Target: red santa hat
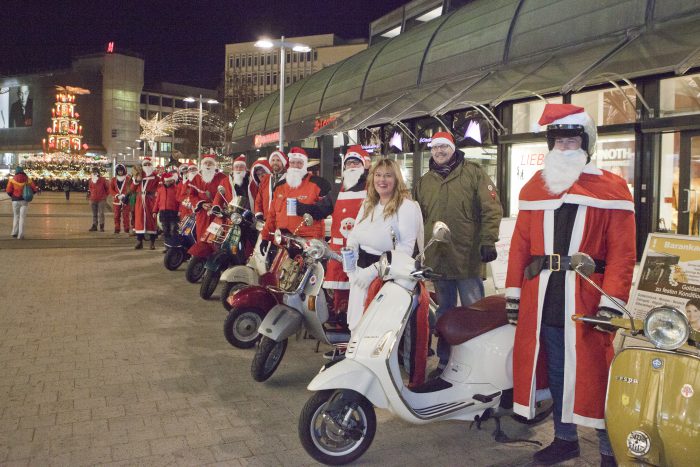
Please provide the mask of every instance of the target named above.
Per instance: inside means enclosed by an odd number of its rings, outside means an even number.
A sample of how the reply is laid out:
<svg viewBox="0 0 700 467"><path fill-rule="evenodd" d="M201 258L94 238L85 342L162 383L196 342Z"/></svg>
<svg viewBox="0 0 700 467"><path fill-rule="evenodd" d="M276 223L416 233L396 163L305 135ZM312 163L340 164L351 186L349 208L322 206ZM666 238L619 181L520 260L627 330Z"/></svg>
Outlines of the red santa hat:
<svg viewBox="0 0 700 467"><path fill-rule="evenodd" d="M233 165L233 169L236 170L237 168L240 170L246 171L247 169L246 156L241 154L236 158L234 160Z"/></svg>
<svg viewBox="0 0 700 467"><path fill-rule="evenodd" d="M288 165L288 158L283 152L279 150L276 150L272 152L268 158L268 162L272 165L272 158L276 156L277 157L279 157L285 167Z"/></svg>
<svg viewBox="0 0 700 467"><path fill-rule="evenodd" d="M370 161L369 154L359 145L353 145L348 148L347 152L342 160L342 165L344 170L345 164L348 160L355 159L361 162L366 167Z"/></svg>
<svg viewBox="0 0 700 467"><path fill-rule="evenodd" d="M147 156L143 158L141 162L142 165L147 162L152 165L152 158L148 156Z"/></svg>
<svg viewBox="0 0 700 467"><path fill-rule="evenodd" d="M254 176L250 178L256 183L259 183L255 179L254 175L256 168L261 167L262 167L267 174L273 173L272 172L270 165L267 160L263 159L259 159L255 161L251 167L251 174Z"/></svg>
<svg viewBox="0 0 700 467"><path fill-rule="evenodd" d="M453 151L455 148L455 144L453 136L447 132L438 132L433 135L431 142L431 146L441 145L445 145L449 146Z"/></svg>
<svg viewBox="0 0 700 467"><path fill-rule="evenodd" d="M171 181L176 182L178 179L178 172L176 171L170 171L172 172L167 172L163 174L162 178L164 182L167 181Z"/></svg>
<svg viewBox="0 0 700 467"><path fill-rule="evenodd" d="M296 159L304 161L304 168L308 167L308 156L306 152L303 148L298 147L294 147L289 150L288 156L289 160Z"/></svg>
<svg viewBox="0 0 700 467"><path fill-rule="evenodd" d="M216 165L216 155L214 154L205 154L201 156L201 160L200 164L205 162L206 160L210 160L214 162Z"/></svg>
<svg viewBox="0 0 700 467"><path fill-rule="evenodd" d="M597 128L592 118L586 113L584 108L570 104L546 104L543 113L538 122L540 126L547 126L547 136L550 146L550 151L553 146L553 138L560 136L583 136L582 148L592 155L595 151L595 147L597 136Z"/></svg>

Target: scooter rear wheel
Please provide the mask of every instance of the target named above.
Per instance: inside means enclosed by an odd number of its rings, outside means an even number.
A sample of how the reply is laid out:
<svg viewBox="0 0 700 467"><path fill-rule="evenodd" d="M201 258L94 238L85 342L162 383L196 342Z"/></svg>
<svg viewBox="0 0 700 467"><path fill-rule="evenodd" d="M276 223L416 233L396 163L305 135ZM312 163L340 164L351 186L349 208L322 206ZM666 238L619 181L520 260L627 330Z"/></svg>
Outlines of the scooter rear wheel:
<svg viewBox="0 0 700 467"><path fill-rule="evenodd" d="M202 277L200 288L200 297L206 300L210 298L213 294L218 286L221 273L210 269L206 269Z"/></svg>
<svg viewBox="0 0 700 467"><path fill-rule="evenodd" d="M253 359L251 366L251 374L254 380L258 382L263 382L270 378L281 362L287 347L288 339L278 342L267 337L263 336L260 341Z"/></svg>
<svg viewBox="0 0 700 467"><path fill-rule="evenodd" d="M185 250L182 248L169 247L164 256L164 264L165 268L171 271L174 271L178 269L180 265L184 262L186 254Z"/></svg>
<svg viewBox="0 0 700 467"><path fill-rule="evenodd" d="M191 283L197 283L201 279L203 274L204 274L205 268L206 259L198 256L193 256L190 260L186 272L186 280Z"/></svg>
<svg viewBox="0 0 700 467"><path fill-rule="evenodd" d="M227 312L231 310L231 306L228 302L228 298L243 288L249 285L242 282L224 282L220 296L220 299L224 308L225 308Z"/></svg>
<svg viewBox="0 0 700 467"><path fill-rule="evenodd" d="M353 402L349 402L342 408L329 411L327 403L333 399L337 391L327 390L317 392L307 401L300 415L298 430L301 443L308 454L321 463L329 465L343 465L354 461L363 455L371 444L376 432L376 417L373 405L363 396ZM338 424L344 421L348 424L343 428Z"/></svg>
<svg viewBox="0 0 700 467"><path fill-rule="evenodd" d="M264 317L264 313L260 310L255 308L234 308L228 314L224 323L224 334L227 340L232 346L243 349L253 347L260 338L258 329Z"/></svg>

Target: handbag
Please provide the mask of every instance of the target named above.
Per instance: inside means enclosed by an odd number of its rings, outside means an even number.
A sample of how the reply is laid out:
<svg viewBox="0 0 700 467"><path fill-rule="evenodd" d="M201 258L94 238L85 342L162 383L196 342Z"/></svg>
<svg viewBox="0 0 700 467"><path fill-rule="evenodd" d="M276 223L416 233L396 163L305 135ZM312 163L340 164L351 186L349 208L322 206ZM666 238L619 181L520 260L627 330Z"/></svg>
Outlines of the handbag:
<svg viewBox="0 0 700 467"><path fill-rule="evenodd" d="M30 202L32 201L34 196L34 192L31 187L29 181L23 186L22 196L24 200L25 201Z"/></svg>

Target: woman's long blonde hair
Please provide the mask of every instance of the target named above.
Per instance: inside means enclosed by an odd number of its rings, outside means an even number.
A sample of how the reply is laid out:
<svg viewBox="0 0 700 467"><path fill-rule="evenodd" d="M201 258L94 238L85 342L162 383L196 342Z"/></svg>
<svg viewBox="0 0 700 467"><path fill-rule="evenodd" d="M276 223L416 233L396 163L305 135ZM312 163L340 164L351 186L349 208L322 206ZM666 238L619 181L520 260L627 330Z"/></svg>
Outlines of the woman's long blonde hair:
<svg viewBox="0 0 700 467"><path fill-rule="evenodd" d="M382 158L375 162L370 169L367 179L367 196L363 204L364 210L364 214L360 222L372 214L376 206L379 202L380 198L374 186L374 179L377 168L386 168L392 172L396 181L391 199L384 207L384 219L387 219L397 212L404 199L410 199L410 193L405 183L399 167L398 163L392 159Z"/></svg>

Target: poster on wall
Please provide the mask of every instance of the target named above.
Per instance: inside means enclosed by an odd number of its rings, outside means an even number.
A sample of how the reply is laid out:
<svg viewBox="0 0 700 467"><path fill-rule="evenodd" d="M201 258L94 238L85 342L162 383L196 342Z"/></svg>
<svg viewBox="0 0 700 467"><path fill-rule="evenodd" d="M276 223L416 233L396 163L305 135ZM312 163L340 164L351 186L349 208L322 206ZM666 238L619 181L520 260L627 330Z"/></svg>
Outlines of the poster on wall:
<svg viewBox="0 0 700 467"><path fill-rule="evenodd" d="M672 306L685 313L692 327L700 331L700 238L682 235L651 233L648 237L640 267L637 285L633 290L629 308L635 318L644 319L650 310L659 306Z"/></svg>
<svg viewBox="0 0 700 467"><path fill-rule="evenodd" d="M511 217L501 219L499 230L499 240L495 245L497 252L497 259L490 263L488 262L496 290L505 289L506 278L511 241L515 226L516 218Z"/></svg>
<svg viewBox="0 0 700 467"><path fill-rule="evenodd" d="M0 128L14 128L31 127L33 123L33 98L30 86L24 85L17 86L5 87L0 88Z"/></svg>
<svg viewBox="0 0 700 467"><path fill-rule="evenodd" d="M548 151L547 143L534 143L532 144L516 144L511 147L510 158L510 214L513 215L518 212L518 200L520 191L525 184L536 172L544 167L544 159Z"/></svg>

